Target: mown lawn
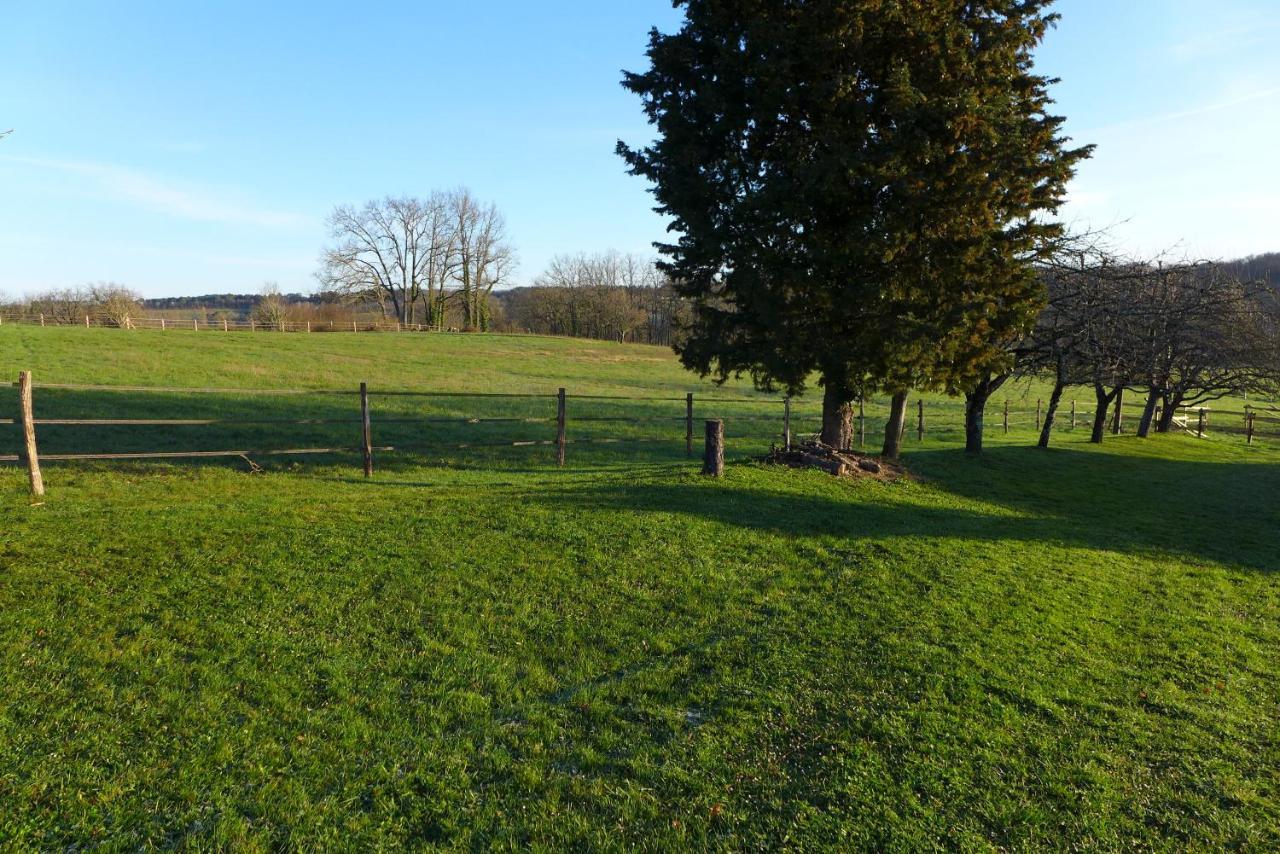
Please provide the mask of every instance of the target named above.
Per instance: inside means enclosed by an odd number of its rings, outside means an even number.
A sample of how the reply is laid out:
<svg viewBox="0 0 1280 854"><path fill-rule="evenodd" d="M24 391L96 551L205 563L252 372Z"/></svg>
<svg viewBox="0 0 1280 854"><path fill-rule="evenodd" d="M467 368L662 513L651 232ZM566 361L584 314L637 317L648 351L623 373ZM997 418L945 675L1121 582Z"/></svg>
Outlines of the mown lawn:
<svg viewBox="0 0 1280 854"><path fill-rule="evenodd" d="M1029 448L1029 430L993 436L987 456L969 460L944 433L907 446L912 483L840 482L821 474L772 470L746 458L771 437L764 425L732 447L727 478L708 482L683 455L683 443L573 449L567 470L554 470L548 449L471 452L445 449L462 428L415 436L419 448L387 456L370 482L347 456L271 464L255 475L241 463L48 465L49 498L30 507L21 469L0 467L0 841L14 848L113 847L587 847L838 848L1277 847L1280 839L1280 453L1273 445L1175 437L1111 439L1100 449L1065 429L1051 452ZM0 371L31 367L44 382L323 387L367 378L375 387L550 392L562 384L599 394L700 391L661 350L530 338L141 334L0 328ZM55 414L265 408L272 414L326 411L332 401L40 392L36 402ZM121 429L91 441L181 446L198 440L180 431L134 439ZM91 440L69 433L49 437L69 450ZM460 412L475 402L444 400L431 411Z"/></svg>

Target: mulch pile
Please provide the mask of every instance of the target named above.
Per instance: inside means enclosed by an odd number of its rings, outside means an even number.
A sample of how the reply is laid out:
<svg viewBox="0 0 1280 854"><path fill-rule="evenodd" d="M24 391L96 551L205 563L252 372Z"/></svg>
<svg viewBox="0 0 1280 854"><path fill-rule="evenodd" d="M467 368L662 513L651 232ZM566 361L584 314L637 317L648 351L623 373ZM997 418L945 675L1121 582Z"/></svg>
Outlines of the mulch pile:
<svg viewBox="0 0 1280 854"><path fill-rule="evenodd" d="M852 450L839 451L816 441L807 441L792 445L791 451L776 447L762 460L766 463L784 465L794 468L817 468L837 477L870 478L890 482L910 476L900 463L887 461Z"/></svg>

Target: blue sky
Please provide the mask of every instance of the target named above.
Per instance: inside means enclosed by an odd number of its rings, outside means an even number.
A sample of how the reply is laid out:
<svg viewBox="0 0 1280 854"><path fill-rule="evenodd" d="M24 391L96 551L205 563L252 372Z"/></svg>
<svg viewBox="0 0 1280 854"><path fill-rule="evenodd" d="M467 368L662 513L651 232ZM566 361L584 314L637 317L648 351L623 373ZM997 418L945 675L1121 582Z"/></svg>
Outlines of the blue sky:
<svg viewBox="0 0 1280 854"><path fill-rule="evenodd" d="M617 137L640 142L649 136L636 100L618 85L620 68L641 68L648 27L672 28L678 19L667 0L298 3L0 0L0 130L15 129L0 145L0 292L15 294L100 280L122 281L149 296L254 291L271 279L287 290L311 290L327 213L336 204L464 185L504 209L521 259L520 281L531 280L556 253L610 249L644 252L663 232L642 181L626 175L612 148ZM1113 228L1117 242L1135 251L1227 256L1280 250L1280 4L1273 0L1059 0L1063 21L1040 52L1041 69L1064 79L1055 92L1073 137L1100 146L1073 186L1066 219Z"/></svg>

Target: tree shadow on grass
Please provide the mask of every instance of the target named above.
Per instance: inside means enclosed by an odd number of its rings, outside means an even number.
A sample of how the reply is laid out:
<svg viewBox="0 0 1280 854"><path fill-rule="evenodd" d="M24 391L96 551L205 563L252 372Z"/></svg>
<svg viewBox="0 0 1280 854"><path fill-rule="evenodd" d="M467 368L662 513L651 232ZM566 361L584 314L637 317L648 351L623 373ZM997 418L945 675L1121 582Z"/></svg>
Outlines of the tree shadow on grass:
<svg viewBox="0 0 1280 854"><path fill-rule="evenodd" d="M961 449L918 451L910 456L908 465L926 481L895 494L891 485L831 481L811 490L746 487L730 479L722 485L660 482L594 484L546 493L535 500L579 508L608 508L623 512L674 513L777 534L865 539L892 537L1034 542L1209 561L1255 570L1271 571L1280 569L1280 465L1202 461L1099 453L1091 451L1007 447L990 450L984 458L970 459ZM794 476L780 469L779 477Z"/></svg>

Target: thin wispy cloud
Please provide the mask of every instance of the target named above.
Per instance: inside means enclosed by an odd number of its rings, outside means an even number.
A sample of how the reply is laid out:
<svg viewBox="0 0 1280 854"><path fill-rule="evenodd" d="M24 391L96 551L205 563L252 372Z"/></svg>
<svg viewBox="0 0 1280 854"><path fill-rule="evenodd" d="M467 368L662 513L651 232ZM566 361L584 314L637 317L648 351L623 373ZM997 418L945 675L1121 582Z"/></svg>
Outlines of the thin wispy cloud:
<svg viewBox="0 0 1280 854"><path fill-rule="evenodd" d="M1276 30L1280 30L1280 18L1260 21L1217 31L1197 34L1183 41L1171 46L1170 51L1177 60L1187 62L1219 55L1258 45L1273 37Z"/></svg>
<svg viewBox="0 0 1280 854"><path fill-rule="evenodd" d="M22 157L4 157L4 161L83 177L92 182L92 189L103 195L159 213L190 220L272 228L293 228L306 222L306 218L296 214L260 208L228 200L206 191L184 187L132 169L111 164Z"/></svg>
<svg viewBox="0 0 1280 854"><path fill-rule="evenodd" d="M1094 128L1076 133L1075 136L1083 139L1091 136L1133 129L1151 125L1178 121L1210 114L1239 106L1280 96L1280 86L1260 90L1191 108L1185 110L1147 116Z"/></svg>

